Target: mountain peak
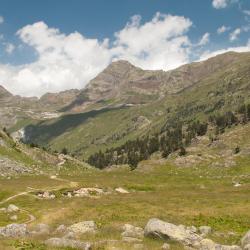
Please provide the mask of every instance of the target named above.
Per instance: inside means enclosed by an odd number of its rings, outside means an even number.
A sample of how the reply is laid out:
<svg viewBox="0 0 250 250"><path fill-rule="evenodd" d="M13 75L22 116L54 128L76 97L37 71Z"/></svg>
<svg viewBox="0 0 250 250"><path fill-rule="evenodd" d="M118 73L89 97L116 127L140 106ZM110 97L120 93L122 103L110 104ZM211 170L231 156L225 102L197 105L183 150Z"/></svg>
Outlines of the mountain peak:
<svg viewBox="0 0 250 250"><path fill-rule="evenodd" d="M2 98L7 97L9 97L14 96L12 94L1 85L0 86L0 97Z"/></svg>

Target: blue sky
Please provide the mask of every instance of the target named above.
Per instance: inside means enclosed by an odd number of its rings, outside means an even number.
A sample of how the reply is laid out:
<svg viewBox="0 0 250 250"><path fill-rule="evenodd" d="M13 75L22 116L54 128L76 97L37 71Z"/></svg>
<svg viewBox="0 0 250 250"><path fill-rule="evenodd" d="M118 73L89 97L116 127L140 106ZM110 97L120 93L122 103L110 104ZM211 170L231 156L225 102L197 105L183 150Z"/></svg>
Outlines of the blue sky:
<svg viewBox="0 0 250 250"><path fill-rule="evenodd" d="M14 93L28 96L35 95L39 96L48 91L55 92L71 88L82 88L113 60L125 59L136 65L145 69L159 69L168 70L189 62L206 58L229 50L242 51L250 51L250 0L244 0L90 0L52 0L35 1L31 0L0 0L0 49L0 83Z"/></svg>

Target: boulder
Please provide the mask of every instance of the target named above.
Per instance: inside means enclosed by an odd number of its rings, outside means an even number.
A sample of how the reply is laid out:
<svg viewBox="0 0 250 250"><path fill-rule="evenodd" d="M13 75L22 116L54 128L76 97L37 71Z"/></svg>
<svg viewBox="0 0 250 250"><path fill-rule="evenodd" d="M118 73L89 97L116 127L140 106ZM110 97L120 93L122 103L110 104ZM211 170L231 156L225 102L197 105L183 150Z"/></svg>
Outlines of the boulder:
<svg viewBox="0 0 250 250"><path fill-rule="evenodd" d="M0 230L0 236L5 237L11 237L15 238L27 236L29 233L26 224L10 224L5 227L1 227Z"/></svg>
<svg viewBox="0 0 250 250"><path fill-rule="evenodd" d="M123 188L119 187L120 188L116 188L115 191L122 194L128 194L129 192Z"/></svg>
<svg viewBox="0 0 250 250"><path fill-rule="evenodd" d="M199 231L203 237L206 236L212 232L212 231L211 227L207 226L200 226L199 229Z"/></svg>
<svg viewBox="0 0 250 250"><path fill-rule="evenodd" d="M141 239L144 237L144 232L142 228L133 226L134 225L126 224L123 227L124 232L122 234L123 237L129 237Z"/></svg>
<svg viewBox="0 0 250 250"><path fill-rule="evenodd" d="M181 243L184 245L188 246L192 246L196 244L202 240L202 239L198 234L189 232L183 228L170 223L165 222L161 220L157 219L154 218L149 220L144 230L145 237L146 236L151 236L158 237L163 239L176 241Z"/></svg>
<svg viewBox="0 0 250 250"><path fill-rule="evenodd" d="M90 250L91 248L91 244L87 242L84 242L76 240L72 240L64 238L51 238L45 241L45 243L46 245L54 247L63 248L74 248L84 250Z"/></svg>
<svg viewBox="0 0 250 250"><path fill-rule="evenodd" d="M85 221L81 222L74 224L69 227L68 226L68 231L70 231L74 233L80 234L87 233L95 233L97 228L97 227L94 221Z"/></svg>
<svg viewBox="0 0 250 250"><path fill-rule="evenodd" d="M241 245L244 247L249 244L250 244L250 229L243 237L241 240Z"/></svg>
<svg viewBox="0 0 250 250"><path fill-rule="evenodd" d="M16 205L10 204L7 209L7 211L8 213L17 212L20 210Z"/></svg>
<svg viewBox="0 0 250 250"><path fill-rule="evenodd" d="M160 248L163 250L169 250L170 249L170 245L168 243L164 243L162 247Z"/></svg>

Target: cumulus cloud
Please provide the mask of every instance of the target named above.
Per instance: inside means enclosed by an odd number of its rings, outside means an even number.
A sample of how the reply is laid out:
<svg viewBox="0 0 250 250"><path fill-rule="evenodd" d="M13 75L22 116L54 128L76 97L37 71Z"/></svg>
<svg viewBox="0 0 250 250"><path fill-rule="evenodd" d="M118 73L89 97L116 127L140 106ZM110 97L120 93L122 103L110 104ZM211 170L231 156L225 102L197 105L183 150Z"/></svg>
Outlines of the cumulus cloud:
<svg viewBox="0 0 250 250"><path fill-rule="evenodd" d="M246 45L242 46L234 47L227 47L229 48L213 51L207 51L203 53L200 57L198 61L201 61L206 60L211 57L213 57L217 55L232 51L237 52L249 52L250 50L250 39L249 39Z"/></svg>
<svg viewBox="0 0 250 250"><path fill-rule="evenodd" d="M30 96L34 95L39 96L47 92L56 92L67 89L74 88L82 88L113 60L124 59L128 60L132 63L145 69L162 69L166 70L171 69L188 62L189 47L190 43L186 33L192 25L191 21L185 17L168 15L157 13L151 21L141 24L141 16L133 16L123 29L115 33L115 41L111 44L107 38L102 41L95 39L90 39L77 32L67 35L61 32L57 29L48 27L44 22L39 22L23 27L17 33L23 43L33 48L37 55L37 59L32 63L18 66L0 65L0 83L13 93L25 96Z"/></svg>
<svg viewBox="0 0 250 250"><path fill-rule="evenodd" d="M219 9L226 8L230 1L231 0L213 0L212 3L213 7L217 9Z"/></svg>
<svg viewBox="0 0 250 250"><path fill-rule="evenodd" d="M223 25L217 29L217 33L220 34L225 33L225 32L230 30L230 27L228 27L224 25Z"/></svg>
<svg viewBox="0 0 250 250"><path fill-rule="evenodd" d="M238 37L241 33L241 29L239 28L235 29L231 34L230 32L229 38L231 42L232 42L238 39Z"/></svg>
<svg viewBox="0 0 250 250"><path fill-rule="evenodd" d="M157 13L151 21L141 25L139 16L132 17L125 27L125 28L115 34L116 40L114 45L115 57L119 59L125 59L145 69L172 69L188 61L188 46L190 43L188 37L184 34L188 31L192 24L191 20L179 16L165 15Z"/></svg>
<svg viewBox="0 0 250 250"><path fill-rule="evenodd" d="M0 16L0 23L1 25L4 21L4 17L2 16Z"/></svg>
<svg viewBox="0 0 250 250"><path fill-rule="evenodd" d="M209 33L205 33L200 40L198 44L198 46L203 46L207 44L208 42L209 44L210 38L210 34Z"/></svg>
<svg viewBox="0 0 250 250"><path fill-rule="evenodd" d="M14 52L15 46L13 44L9 43L7 43L5 47L5 50L7 54L12 54L13 50Z"/></svg>

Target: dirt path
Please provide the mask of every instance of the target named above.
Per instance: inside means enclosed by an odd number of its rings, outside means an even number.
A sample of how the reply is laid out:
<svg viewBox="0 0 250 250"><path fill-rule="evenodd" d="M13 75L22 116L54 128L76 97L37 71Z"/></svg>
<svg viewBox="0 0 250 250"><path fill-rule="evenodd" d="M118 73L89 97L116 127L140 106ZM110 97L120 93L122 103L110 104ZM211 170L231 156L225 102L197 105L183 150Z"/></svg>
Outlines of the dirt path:
<svg viewBox="0 0 250 250"><path fill-rule="evenodd" d="M24 195L26 195L31 192L33 191L24 191L26 192L22 192L15 195L11 196L4 200L0 202L0 206L1 205L11 200L16 198L17 197Z"/></svg>
<svg viewBox="0 0 250 250"><path fill-rule="evenodd" d="M7 198L0 202L0 205L2 205L20 196L27 195L30 193L34 192L36 190L38 191L42 189L40 189L29 187L26 188L31 190L23 192L21 192L17 194L11 196ZM50 176L49 178L59 181L69 183L70 187L77 187L78 185L78 183L77 182L73 182L69 180L61 178L59 178L55 176ZM27 221L26 221L22 223L29 224L35 221L36 219L36 217L27 210L23 209L21 209L19 210L25 213L26 213L29 218ZM59 189L63 187L61 186L56 186L58 187L50 188L45 188L43 189L49 192L58 190Z"/></svg>

